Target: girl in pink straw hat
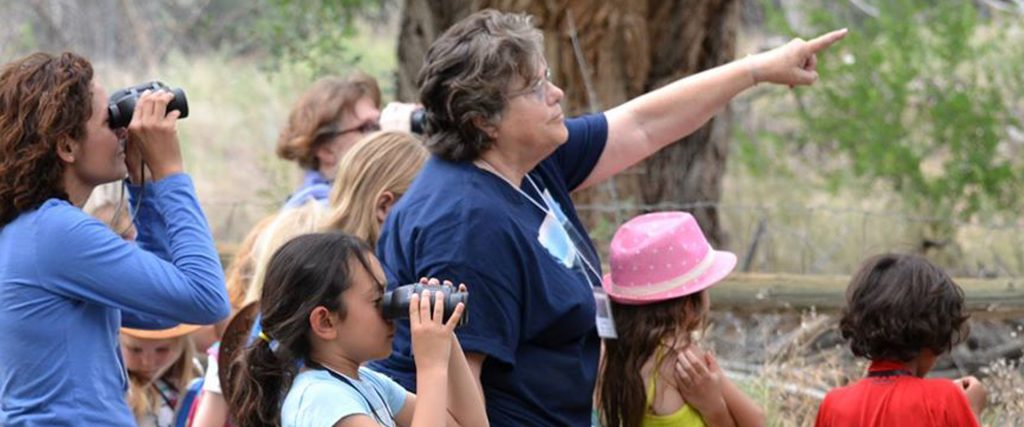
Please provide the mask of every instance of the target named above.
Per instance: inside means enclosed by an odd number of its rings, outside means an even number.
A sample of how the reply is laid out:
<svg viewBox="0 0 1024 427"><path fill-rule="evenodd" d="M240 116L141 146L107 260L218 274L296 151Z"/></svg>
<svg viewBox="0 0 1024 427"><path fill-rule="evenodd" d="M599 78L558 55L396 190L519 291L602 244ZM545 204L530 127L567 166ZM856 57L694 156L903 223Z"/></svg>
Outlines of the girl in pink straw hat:
<svg viewBox="0 0 1024 427"><path fill-rule="evenodd" d="M712 249L693 217L686 212L664 212L642 215L627 222L616 232L611 244L610 259L611 273L604 276L602 286L609 297L618 338L604 341L605 348L597 394L602 424L609 427L694 426L764 426L764 417L760 408L727 379L711 354L702 350L695 341L696 334L703 329L710 303L707 289L724 278L736 265L736 255Z"/></svg>

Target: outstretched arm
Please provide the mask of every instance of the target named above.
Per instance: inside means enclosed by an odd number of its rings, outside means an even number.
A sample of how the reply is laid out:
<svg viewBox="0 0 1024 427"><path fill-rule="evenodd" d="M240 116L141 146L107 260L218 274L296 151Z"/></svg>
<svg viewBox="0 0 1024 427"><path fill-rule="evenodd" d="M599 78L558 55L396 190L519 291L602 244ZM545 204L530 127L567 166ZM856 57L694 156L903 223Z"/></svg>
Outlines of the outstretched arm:
<svg viewBox="0 0 1024 427"><path fill-rule="evenodd" d="M734 96L760 82L768 82L793 86L812 84L818 79L816 54L844 37L846 29L826 34L810 41L795 39L781 47L729 63L679 80L629 101L606 112L608 123L608 141L594 170L577 190L599 183L646 158L671 143L695 131L723 109Z"/></svg>

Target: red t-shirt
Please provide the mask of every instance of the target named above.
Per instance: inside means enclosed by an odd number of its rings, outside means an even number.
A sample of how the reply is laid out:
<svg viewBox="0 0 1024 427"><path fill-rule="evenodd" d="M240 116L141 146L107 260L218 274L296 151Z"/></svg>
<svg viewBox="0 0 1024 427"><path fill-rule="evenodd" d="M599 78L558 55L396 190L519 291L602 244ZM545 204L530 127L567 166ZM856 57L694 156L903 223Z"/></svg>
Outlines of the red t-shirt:
<svg viewBox="0 0 1024 427"><path fill-rule="evenodd" d="M935 426L979 426L964 392L949 379L924 379L912 375L903 363L889 361L875 361L868 367L869 376L851 385L834 389L829 392L820 406L815 427L858 427L881 426L916 427Z"/></svg>

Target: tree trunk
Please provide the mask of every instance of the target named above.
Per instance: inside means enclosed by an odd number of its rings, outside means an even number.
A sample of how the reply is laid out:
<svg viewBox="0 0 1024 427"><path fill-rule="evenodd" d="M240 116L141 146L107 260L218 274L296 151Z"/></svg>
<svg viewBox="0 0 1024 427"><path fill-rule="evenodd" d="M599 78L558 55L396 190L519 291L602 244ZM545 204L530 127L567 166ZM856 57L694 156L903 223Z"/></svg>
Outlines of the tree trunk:
<svg viewBox="0 0 1024 427"><path fill-rule="evenodd" d="M554 81L567 93L562 105L570 116L609 108L680 78L730 61L735 55L735 42L742 0L645 0L610 2L599 0L536 1L512 0L451 0L441 1L407 0L399 40L399 73L397 85L401 99L415 99L414 80L428 45L450 25L473 11L489 8L530 13L545 36L545 52ZM592 228L603 222L596 211L589 214L586 206L612 206L616 214L612 222L618 223L639 212L626 211L620 206L630 203L642 205L703 203L692 210L714 246L725 246L726 236L720 225L715 204L721 197L721 185L727 155L731 113L727 110L695 133L618 176L608 184L576 196L582 215Z"/></svg>

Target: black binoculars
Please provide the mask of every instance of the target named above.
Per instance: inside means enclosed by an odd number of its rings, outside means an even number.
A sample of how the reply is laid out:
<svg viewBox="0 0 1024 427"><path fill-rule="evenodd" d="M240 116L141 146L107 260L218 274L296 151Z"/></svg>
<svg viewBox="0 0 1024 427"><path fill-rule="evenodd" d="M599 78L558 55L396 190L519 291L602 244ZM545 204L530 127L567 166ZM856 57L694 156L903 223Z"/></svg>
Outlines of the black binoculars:
<svg viewBox="0 0 1024 427"><path fill-rule="evenodd" d="M447 322L451 317L458 303L463 303L466 307L457 325L462 326L468 322L468 293L459 291L456 287L445 285L435 285L416 283L398 287L385 293L380 303L380 309L384 318L388 320L409 318L410 297L414 294L421 295L424 290L431 290L430 305L432 311L436 302L434 292L441 292L444 296L444 309L442 321Z"/></svg>
<svg viewBox="0 0 1024 427"><path fill-rule="evenodd" d="M421 135L425 133L426 129L426 113L424 108L418 108L411 113L410 120L410 131L415 134Z"/></svg>
<svg viewBox="0 0 1024 427"><path fill-rule="evenodd" d="M138 99L144 91L149 90L153 91L166 90L174 94L174 97L167 106L166 110L168 113L175 110L180 111L179 119L187 117L189 112L187 100L185 93L182 88L171 88L159 81L151 81L115 91L109 97L108 109L109 115L109 127L113 129L126 127L130 122Z"/></svg>

